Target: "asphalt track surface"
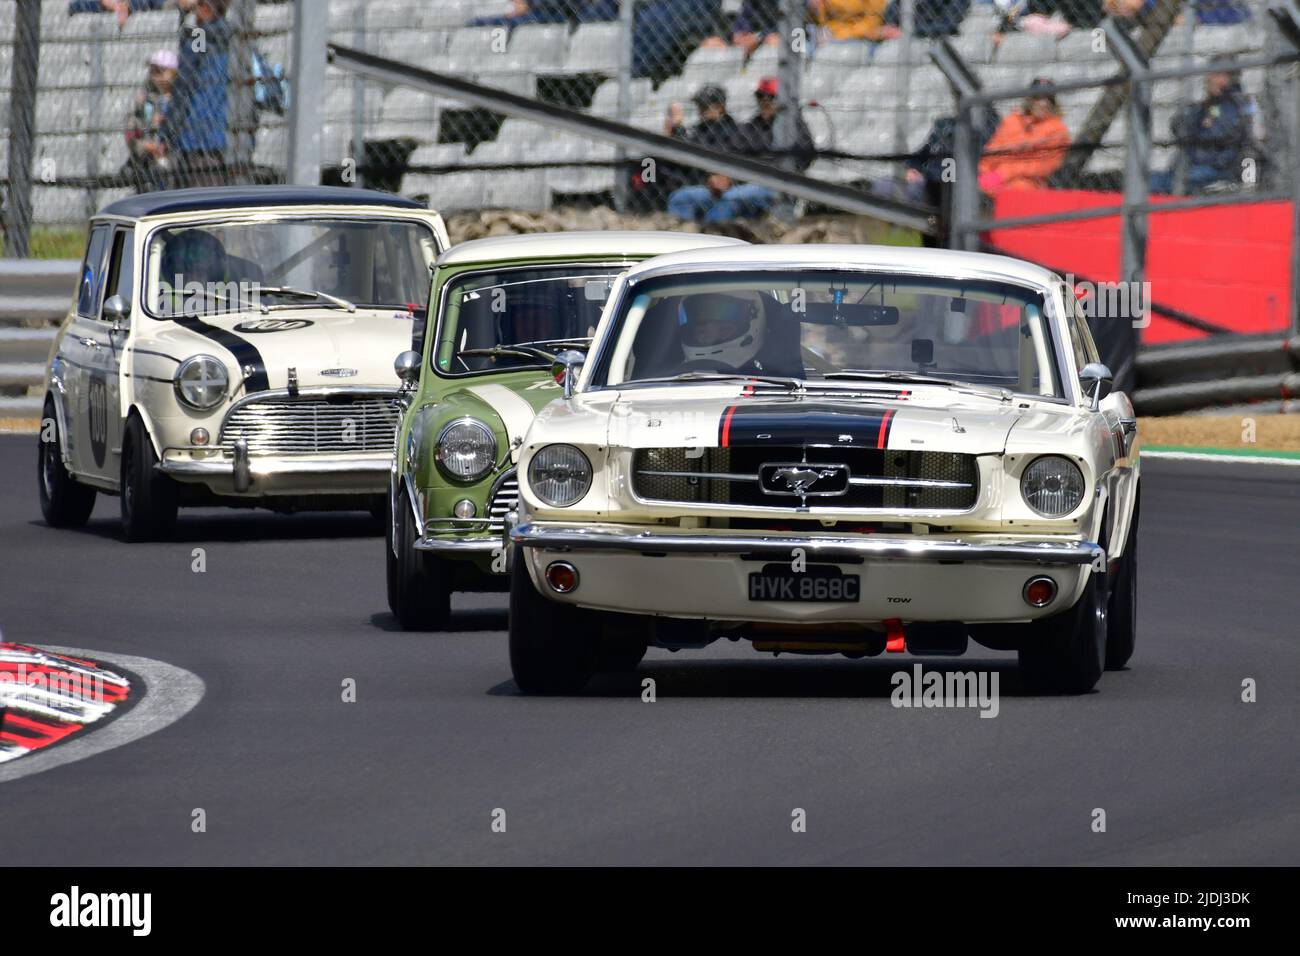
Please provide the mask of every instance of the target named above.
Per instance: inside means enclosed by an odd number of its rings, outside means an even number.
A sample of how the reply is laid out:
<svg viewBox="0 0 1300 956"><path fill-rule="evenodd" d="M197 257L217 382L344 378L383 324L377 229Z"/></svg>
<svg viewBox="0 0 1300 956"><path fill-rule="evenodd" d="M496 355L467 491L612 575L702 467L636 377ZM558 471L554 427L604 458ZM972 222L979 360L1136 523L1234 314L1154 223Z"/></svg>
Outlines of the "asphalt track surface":
<svg viewBox="0 0 1300 956"><path fill-rule="evenodd" d="M676 655L653 649L636 674L599 678L582 696L544 699L518 696L507 663L504 596L458 597L453 634L410 634L396 630L384 600L382 543L362 517L219 511L183 512L175 543L128 546L117 539L116 499L102 498L87 530L57 532L38 519L34 437L0 437L0 625L5 639L163 662L200 678L204 696L188 713L149 736L0 784L4 864L1295 864L1300 861L1300 589L1300 468L1145 461L1138 648L1128 671L1105 674L1096 693L1076 698L1021 697L1013 656L974 649L967 657L925 666L990 667L1000 675L1000 713L892 708L890 674L913 659L773 658L730 643ZM1258 702L1240 701L1244 678L1258 681ZM657 702L640 700L644 677L657 681ZM356 680L357 702L341 702L343 679ZM794 808L806 810L807 832L791 831ZM206 549L206 573L191 571L195 547ZM206 833L190 830L195 807L206 811ZM1106 811L1106 833L1092 831L1095 808ZM505 810L506 833L491 831L495 809Z"/></svg>

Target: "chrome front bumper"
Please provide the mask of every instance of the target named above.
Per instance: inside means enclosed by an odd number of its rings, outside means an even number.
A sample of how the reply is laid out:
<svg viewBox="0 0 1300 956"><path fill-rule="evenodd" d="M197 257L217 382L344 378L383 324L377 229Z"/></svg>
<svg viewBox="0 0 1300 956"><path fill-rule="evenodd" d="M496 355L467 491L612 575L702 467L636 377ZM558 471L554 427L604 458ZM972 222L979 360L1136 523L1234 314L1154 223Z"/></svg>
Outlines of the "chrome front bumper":
<svg viewBox="0 0 1300 956"><path fill-rule="evenodd" d="M387 487L391 464L391 453L285 456L279 455L251 456L247 446L241 439L230 446L186 446L165 448L156 470L178 480L203 483L219 493L247 494L338 493L382 493ZM192 457L195 452L207 453L204 457Z"/></svg>
<svg viewBox="0 0 1300 956"><path fill-rule="evenodd" d="M970 562L1016 563L1049 566L1104 566L1105 550L1098 544L1085 541L1016 540L998 536L996 540L916 539L872 535L849 537L765 534L671 533L648 531L631 533L578 526L538 525L524 522L508 533L511 541L526 548L563 552L580 551L614 551L647 554L748 555L788 560L793 549L803 549L810 558L833 561L838 558L865 558L946 564Z"/></svg>
<svg viewBox="0 0 1300 956"><path fill-rule="evenodd" d="M445 518L427 522L422 532L412 546L419 551L449 554L494 554L503 548L505 523L501 520ZM462 530L461 525L485 536L479 537L448 537L444 535ZM440 525L435 531L430 525Z"/></svg>

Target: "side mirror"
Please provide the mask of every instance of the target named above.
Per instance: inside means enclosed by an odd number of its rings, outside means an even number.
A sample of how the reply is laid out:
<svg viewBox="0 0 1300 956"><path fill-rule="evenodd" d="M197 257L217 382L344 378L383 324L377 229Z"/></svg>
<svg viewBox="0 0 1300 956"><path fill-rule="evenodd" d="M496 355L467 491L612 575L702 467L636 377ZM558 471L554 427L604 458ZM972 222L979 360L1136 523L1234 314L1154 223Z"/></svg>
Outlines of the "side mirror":
<svg viewBox="0 0 1300 956"><path fill-rule="evenodd" d="M407 350L399 354L394 361L394 369L404 388L414 388L418 382L420 376L421 354L412 350Z"/></svg>
<svg viewBox="0 0 1300 956"><path fill-rule="evenodd" d="M577 378L585 363L585 356L582 352L575 350L566 350L557 354L555 362L551 366L552 373L558 382L562 382L564 399L571 398Z"/></svg>
<svg viewBox="0 0 1300 956"><path fill-rule="evenodd" d="M1113 384L1113 375L1110 369L1103 363L1094 362L1085 366L1079 373L1080 381L1083 386L1085 394L1091 398L1093 411L1098 410L1100 402L1110 391Z"/></svg>
<svg viewBox="0 0 1300 956"><path fill-rule="evenodd" d="M116 330L126 327L129 323L130 307L120 294L114 294L105 301L101 313L103 319L112 323L112 327Z"/></svg>

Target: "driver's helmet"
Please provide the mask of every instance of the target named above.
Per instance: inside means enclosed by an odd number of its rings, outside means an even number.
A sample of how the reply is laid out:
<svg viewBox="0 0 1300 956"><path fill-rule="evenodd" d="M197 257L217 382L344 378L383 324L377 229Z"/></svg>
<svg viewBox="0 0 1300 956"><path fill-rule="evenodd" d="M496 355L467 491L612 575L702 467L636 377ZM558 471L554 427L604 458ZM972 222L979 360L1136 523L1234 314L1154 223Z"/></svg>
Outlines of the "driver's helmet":
<svg viewBox="0 0 1300 956"><path fill-rule="evenodd" d="M220 240L210 233L200 229L187 229L171 236L165 244L161 267L164 280L170 282L177 276L181 276L184 282L196 282L225 281L227 268L226 250Z"/></svg>
<svg viewBox="0 0 1300 956"><path fill-rule="evenodd" d="M678 316L683 352L687 363L700 361L715 362L738 369L752 361L762 348L765 337L765 321L760 301L719 293L703 293L684 297L679 305Z"/></svg>

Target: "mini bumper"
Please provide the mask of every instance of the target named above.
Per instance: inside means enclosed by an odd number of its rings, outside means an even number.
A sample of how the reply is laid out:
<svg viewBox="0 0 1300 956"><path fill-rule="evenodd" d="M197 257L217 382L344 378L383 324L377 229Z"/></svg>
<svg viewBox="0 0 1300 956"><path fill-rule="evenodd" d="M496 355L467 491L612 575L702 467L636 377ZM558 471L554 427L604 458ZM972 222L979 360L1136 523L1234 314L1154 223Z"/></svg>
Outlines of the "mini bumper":
<svg viewBox="0 0 1300 956"><path fill-rule="evenodd" d="M237 441L233 447L205 447L191 446L166 448L156 467L160 472L180 481L204 484L217 494L249 495L284 494L324 494L381 493L388 488L391 460L390 453L359 453L340 455L252 455L245 444Z"/></svg>
<svg viewBox="0 0 1300 956"><path fill-rule="evenodd" d="M415 550L453 555L493 554L503 550L505 523L499 519L439 519L429 521L414 544ZM460 536L463 531L469 531L475 536ZM454 533L457 537L448 537Z"/></svg>

